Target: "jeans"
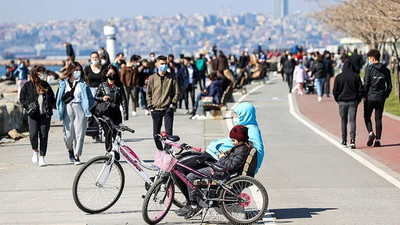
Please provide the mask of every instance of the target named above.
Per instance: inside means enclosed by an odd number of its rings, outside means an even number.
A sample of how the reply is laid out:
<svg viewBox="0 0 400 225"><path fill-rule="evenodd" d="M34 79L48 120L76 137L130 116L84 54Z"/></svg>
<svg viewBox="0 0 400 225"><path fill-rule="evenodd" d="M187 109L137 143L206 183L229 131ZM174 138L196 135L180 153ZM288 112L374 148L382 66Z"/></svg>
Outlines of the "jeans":
<svg viewBox="0 0 400 225"><path fill-rule="evenodd" d="M160 134L162 125L162 121L164 117L165 128L165 132L169 135L172 135L173 129L174 109L172 108L167 108L169 109L157 111L159 110L156 110L152 111L151 114L153 121L153 135L155 143L157 149L162 150L163 148L162 144L158 137L156 135Z"/></svg>
<svg viewBox="0 0 400 225"><path fill-rule="evenodd" d="M138 92L140 96L141 105L142 109L146 109L147 107L146 97L146 93L144 87L139 87L138 90Z"/></svg>
<svg viewBox="0 0 400 225"><path fill-rule="evenodd" d="M199 105L199 101L200 101L202 96L207 96L207 94L203 92L202 92L197 95L195 103L194 108L197 109Z"/></svg>
<svg viewBox="0 0 400 225"><path fill-rule="evenodd" d="M193 109L195 106L195 85L193 84L189 84L187 88L184 89L184 97L186 110L190 109L189 108L189 94L190 96L190 97L192 104Z"/></svg>
<svg viewBox="0 0 400 225"><path fill-rule="evenodd" d="M48 135L50 127L50 124L51 118L47 118L46 114L40 116L38 119L32 119L29 115L28 118L28 124L30 137L30 141L32 149L38 149L38 137L40 140L40 156L46 156L48 141Z"/></svg>
<svg viewBox="0 0 400 225"><path fill-rule="evenodd" d="M200 90L203 90L205 87L205 75L206 71L204 70L205 71L201 71L199 70L198 72L199 76L199 80Z"/></svg>
<svg viewBox="0 0 400 225"><path fill-rule="evenodd" d="M133 111L136 111L136 105L137 101L135 91L136 93L136 88L135 86L131 86L129 87L125 86L124 89L125 87L126 98L128 106L129 106L129 100L132 99L133 109Z"/></svg>
<svg viewBox="0 0 400 225"><path fill-rule="evenodd" d="M342 141L347 142L347 126L348 120L350 123L350 138L351 142L355 142L356 130L356 115L357 113L358 101L356 100L352 101L339 101L339 112L341 119L341 125Z"/></svg>
<svg viewBox="0 0 400 225"><path fill-rule="evenodd" d="M325 83L325 92L328 98L330 94L330 77L327 77L325 80L324 85Z"/></svg>
<svg viewBox="0 0 400 225"><path fill-rule="evenodd" d="M366 100L364 103L364 119L368 132L373 132L371 119L372 111L375 110L375 115L376 133L376 139L381 139L382 129L382 116L384 109L384 105L385 101L372 101Z"/></svg>
<svg viewBox="0 0 400 225"><path fill-rule="evenodd" d="M323 89L325 80L327 78L315 78L316 87L317 89L317 93L318 97L322 97L323 93Z"/></svg>

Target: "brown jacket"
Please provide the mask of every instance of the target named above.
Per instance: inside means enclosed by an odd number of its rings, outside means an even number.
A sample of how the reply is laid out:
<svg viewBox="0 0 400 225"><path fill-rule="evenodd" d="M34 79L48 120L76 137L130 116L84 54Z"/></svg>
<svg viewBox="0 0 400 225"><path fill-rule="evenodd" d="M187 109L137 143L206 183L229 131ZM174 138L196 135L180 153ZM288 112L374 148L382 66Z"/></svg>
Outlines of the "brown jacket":
<svg viewBox="0 0 400 225"><path fill-rule="evenodd" d="M123 86L128 87L137 86L138 84L138 80L139 76L138 75L138 70L135 66L132 73L132 68L134 67L123 66L121 70L121 81L123 85Z"/></svg>
<svg viewBox="0 0 400 225"><path fill-rule="evenodd" d="M165 77L163 82L161 82L161 76L156 73L149 77L148 81L146 98L149 109L160 110L165 110L169 108L171 104L176 105L180 95L179 90L179 86L175 74L167 73L163 76Z"/></svg>

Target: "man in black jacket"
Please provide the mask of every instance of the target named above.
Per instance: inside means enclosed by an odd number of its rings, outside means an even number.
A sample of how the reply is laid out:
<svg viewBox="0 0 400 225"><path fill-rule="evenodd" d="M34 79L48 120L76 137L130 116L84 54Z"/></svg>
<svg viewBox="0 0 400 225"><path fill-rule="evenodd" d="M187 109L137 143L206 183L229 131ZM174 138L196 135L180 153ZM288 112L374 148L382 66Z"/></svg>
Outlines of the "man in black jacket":
<svg viewBox="0 0 400 225"><path fill-rule="evenodd" d="M355 72L358 74L360 74L361 69L364 63L364 61L362 55L359 55L358 52L357 48L354 48L354 49L353 53L350 54L350 58L354 66Z"/></svg>
<svg viewBox="0 0 400 225"><path fill-rule="evenodd" d="M286 81L288 84L289 89L289 93L291 93L293 85L293 75L296 64L291 52L290 54L289 52L288 57L283 66L284 72L286 76Z"/></svg>
<svg viewBox="0 0 400 225"><path fill-rule="evenodd" d="M341 119L341 124L342 140L341 147L347 147L347 123L350 119L350 143L349 147L352 149L356 148L355 142L356 130L356 118L358 105L363 95L363 88L360 76L354 71L354 66L350 59L343 59L345 60L343 68L343 72L337 75L334 82L333 93L335 100L339 105L339 112Z"/></svg>
<svg viewBox="0 0 400 225"><path fill-rule="evenodd" d="M364 86L364 118L365 122L369 135L367 145L371 147L375 138L377 138L375 142L374 147L379 147L381 146L380 142L382 130L382 116L384 108L384 104L387 97L389 97L392 87L390 70L388 69L379 62L380 58L380 54L379 50L373 49L367 53L368 60L372 63L365 69ZM371 115L373 110L375 111L376 137L373 132L371 119Z"/></svg>

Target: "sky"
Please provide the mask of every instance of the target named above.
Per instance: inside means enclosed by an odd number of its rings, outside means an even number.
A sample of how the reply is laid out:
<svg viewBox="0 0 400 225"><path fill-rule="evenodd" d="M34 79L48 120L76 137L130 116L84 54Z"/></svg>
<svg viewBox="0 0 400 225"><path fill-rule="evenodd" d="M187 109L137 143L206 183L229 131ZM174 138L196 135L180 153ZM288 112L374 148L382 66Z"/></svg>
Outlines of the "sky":
<svg viewBox="0 0 400 225"><path fill-rule="evenodd" d="M162 1L158 0L91 0L1 0L0 17L0 23L17 23L44 22L52 20L59 21L69 21L75 19L108 19L116 17L121 17L128 18L140 15L151 16L157 16L174 15L179 13L184 14L191 14L196 13L220 15L223 12L228 13L228 9L234 15L249 12L259 12L269 14L273 14L273 0L202 0L198 1L188 0L166 0ZM316 0L289 0L289 13L300 10L304 12L317 11L321 9L320 3L316 3ZM332 2L335 0L319 0L318 2Z"/></svg>

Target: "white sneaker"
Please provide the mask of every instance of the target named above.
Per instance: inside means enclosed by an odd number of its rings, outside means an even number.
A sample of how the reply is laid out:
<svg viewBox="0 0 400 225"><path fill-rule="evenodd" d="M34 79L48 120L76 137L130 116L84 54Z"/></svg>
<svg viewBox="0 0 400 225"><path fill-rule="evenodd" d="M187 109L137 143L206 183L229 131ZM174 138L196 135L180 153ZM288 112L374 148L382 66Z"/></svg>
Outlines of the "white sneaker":
<svg viewBox="0 0 400 225"><path fill-rule="evenodd" d="M198 117L197 120L206 120L206 116L202 115Z"/></svg>
<svg viewBox="0 0 400 225"><path fill-rule="evenodd" d="M35 164L38 163L39 159L39 151L33 151L32 162L33 163Z"/></svg>
<svg viewBox="0 0 400 225"><path fill-rule="evenodd" d="M134 118L137 114L137 112L136 111L132 111L132 115Z"/></svg>
<svg viewBox="0 0 400 225"><path fill-rule="evenodd" d="M150 114L149 110L145 110L145 115L149 115Z"/></svg>
<svg viewBox="0 0 400 225"><path fill-rule="evenodd" d="M321 102L322 101L322 97L319 96L318 98L318 102Z"/></svg>
<svg viewBox="0 0 400 225"><path fill-rule="evenodd" d="M195 114L197 115L192 116L191 119L193 120L197 120L199 117L199 115Z"/></svg>
<svg viewBox="0 0 400 225"><path fill-rule="evenodd" d="M39 165L40 167L44 167L47 166L46 161L45 163L44 157L40 157L39 160Z"/></svg>

